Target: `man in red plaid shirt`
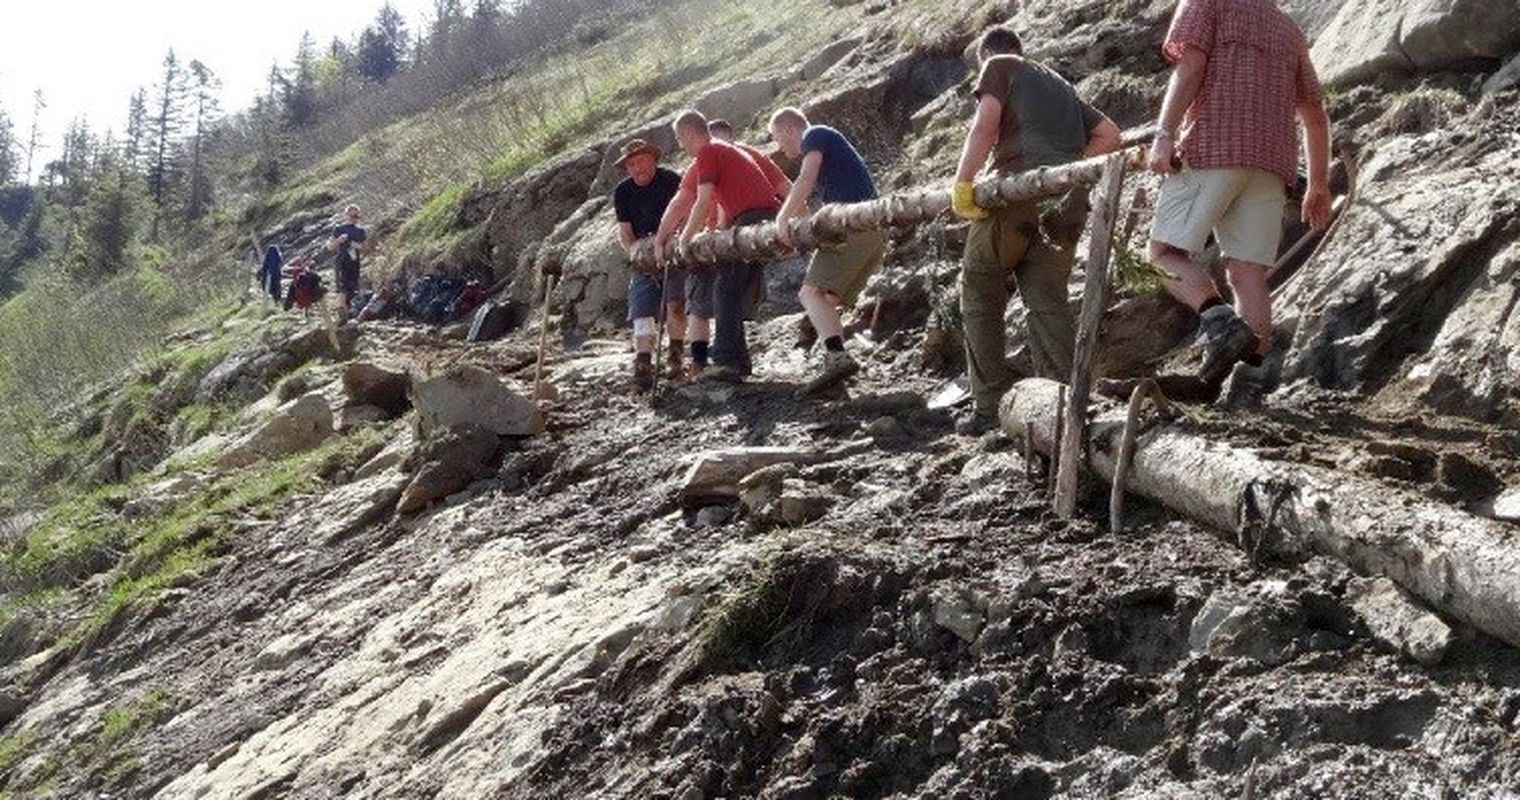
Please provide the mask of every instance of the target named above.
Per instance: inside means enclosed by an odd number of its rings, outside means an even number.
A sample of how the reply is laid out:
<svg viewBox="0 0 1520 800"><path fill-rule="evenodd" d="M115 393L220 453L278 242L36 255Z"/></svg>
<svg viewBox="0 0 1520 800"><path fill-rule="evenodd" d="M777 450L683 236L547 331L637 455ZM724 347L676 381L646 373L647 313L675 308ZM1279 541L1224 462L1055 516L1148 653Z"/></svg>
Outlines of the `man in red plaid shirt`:
<svg viewBox="0 0 1520 800"><path fill-rule="evenodd" d="M1158 133L1148 161L1152 170L1166 176L1158 200L1150 250L1153 262L1175 278L1166 280L1168 292L1200 313L1199 337L1206 350L1199 377L1212 384L1222 381L1237 361L1259 364L1269 351L1273 323L1266 272L1278 255L1287 185L1296 181L1298 156L1296 119L1303 122L1308 159L1308 189L1302 205L1303 220L1322 230L1329 226L1331 207L1328 183L1330 132L1322 92L1303 32L1272 0L1181 0L1163 47L1164 56L1175 65L1161 113ZM1191 259L1202 251L1211 232L1219 244L1239 311L1224 303L1208 271Z"/></svg>

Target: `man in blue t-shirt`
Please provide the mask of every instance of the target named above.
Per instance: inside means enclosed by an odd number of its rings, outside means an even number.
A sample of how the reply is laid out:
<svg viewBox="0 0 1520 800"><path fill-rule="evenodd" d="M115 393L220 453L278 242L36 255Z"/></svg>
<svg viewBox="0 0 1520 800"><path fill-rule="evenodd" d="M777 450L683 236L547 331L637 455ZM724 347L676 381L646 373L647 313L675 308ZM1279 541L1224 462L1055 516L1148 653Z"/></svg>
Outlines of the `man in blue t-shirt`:
<svg viewBox="0 0 1520 800"><path fill-rule="evenodd" d="M340 298L340 320L349 320L351 299L359 291L361 267L360 258L362 253L368 250L366 230L359 225L361 210L359 206L351 204L345 209L343 222L335 227L327 245L328 249L336 252L335 267L336 283Z"/></svg>
<svg viewBox="0 0 1520 800"><path fill-rule="evenodd" d="M777 218L782 242L790 245L792 221L808 214L808 204L815 196L822 204L867 202L878 197L873 179L861 155L845 136L829 126L811 125L804 114L796 108L782 108L771 117L769 132L788 157L802 159L800 172ZM808 394L819 392L849 379L861 369L845 349L840 307L853 305L871 274L881 265L888 243L883 232L876 230L851 233L840 244L821 245L814 255L798 297L825 346L823 371L804 388Z"/></svg>
<svg viewBox="0 0 1520 800"><path fill-rule="evenodd" d="M641 390L652 389L656 380L654 364L658 321L663 301L669 339L666 361L669 376L674 379L682 376L685 343L682 338L687 326L686 293L687 276L684 270L673 268L667 272L634 272L630 279L628 294L628 318L632 325L635 356L633 375L635 387ZM638 242L657 233L665 211L680 189L681 175L657 165L663 153L658 147L640 139L634 139L623 146L616 164L624 168L628 175L615 189L613 197L619 243L630 255Z"/></svg>

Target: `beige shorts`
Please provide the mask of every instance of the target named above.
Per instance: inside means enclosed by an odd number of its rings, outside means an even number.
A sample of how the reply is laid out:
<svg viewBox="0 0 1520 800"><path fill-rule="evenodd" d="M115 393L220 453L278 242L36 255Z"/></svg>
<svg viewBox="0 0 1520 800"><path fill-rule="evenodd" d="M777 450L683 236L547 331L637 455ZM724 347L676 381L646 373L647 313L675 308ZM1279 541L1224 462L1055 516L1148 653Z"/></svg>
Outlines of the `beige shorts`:
<svg viewBox="0 0 1520 800"><path fill-rule="evenodd" d="M838 296L845 307L852 307L870 276L881 263L887 248L887 236L881 231L852 232L838 245L823 245L816 249L803 283Z"/></svg>
<svg viewBox="0 0 1520 800"><path fill-rule="evenodd" d="M1281 240L1286 197L1285 188L1280 176L1252 168L1218 168L1214 169L1188 169L1167 177L1161 187L1151 236L1153 240L1196 254L1203 252L1210 232L1217 238L1223 257L1260 265L1272 265L1276 260Z"/></svg>

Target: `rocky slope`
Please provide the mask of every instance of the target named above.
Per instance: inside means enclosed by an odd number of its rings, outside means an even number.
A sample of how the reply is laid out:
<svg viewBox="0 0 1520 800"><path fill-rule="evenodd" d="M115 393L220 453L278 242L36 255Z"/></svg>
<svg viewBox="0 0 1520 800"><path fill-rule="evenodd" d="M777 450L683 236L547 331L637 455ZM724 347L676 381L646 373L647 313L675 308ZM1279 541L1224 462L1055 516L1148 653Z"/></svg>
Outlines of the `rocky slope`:
<svg viewBox="0 0 1520 800"><path fill-rule="evenodd" d="M795 393L817 356L791 347L797 316L783 307L755 329L760 380L740 388L667 386L651 400L625 391L625 345L612 337L625 276L606 243L607 142L464 202L513 296L532 297L532 260L548 246L571 254L556 313L555 397L542 414L528 399L537 324L491 344L466 344L453 332L380 324L346 329L339 354L310 323L245 310L184 336L174 358L140 370L133 387L81 404L81 436L95 438L97 494L16 522L6 534L8 595L0 641L0 789L16 797L314 797L1508 797L1520 780L1520 652L1418 607L1387 584L1319 556L1300 563L1257 562L1224 533L1139 506L1126 532L1107 531L1096 494L1071 523L1048 515L1044 486L1004 436L957 437L948 411L930 402L955 372L955 224L899 232L860 329L867 371L849 391L815 402ZM1331 241L1281 287L1281 355L1262 373L1238 372L1224 408L1190 409L1191 429L1281 459L1364 473L1397 492L1513 518L1520 463L1516 94L1481 89L1516 45L1461 34L1485 16L1392 3L1471 51L1408 63L1373 86L1346 77L1332 103L1341 137L1361 147L1357 200ZM981 22L1009 14L1031 44L1125 122L1143 122L1165 78L1155 51L1169 3L1045 2L880 5L861 28L799 66L700 99L744 125L791 99L860 138L888 187L943 180L965 115L963 50ZM1290 4L1339 56L1406 17L1342 4ZM683 491L691 465L706 451L764 447L774 465L745 475L738 496ZM1165 308L1155 299L1125 298L1108 322L1112 350L1167 352L1176 338L1134 323L1134 308Z"/></svg>

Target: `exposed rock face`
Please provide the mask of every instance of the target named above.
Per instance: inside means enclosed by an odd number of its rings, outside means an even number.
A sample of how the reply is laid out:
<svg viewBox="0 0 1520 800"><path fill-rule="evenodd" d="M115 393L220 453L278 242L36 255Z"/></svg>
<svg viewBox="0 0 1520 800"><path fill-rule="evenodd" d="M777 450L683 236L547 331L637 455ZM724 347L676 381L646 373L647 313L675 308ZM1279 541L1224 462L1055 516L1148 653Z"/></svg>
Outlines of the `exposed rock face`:
<svg viewBox="0 0 1520 800"><path fill-rule="evenodd" d="M1476 146L1460 145L1445 133L1395 139L1385 144L1363 170L1362 197L1324 252L1285 287L1279 303L1287 312L1282 326L1294 332L1284 368L1284 380L1308 379L1328 388L1360 390L1399 405L1414 399L1443 411L1487 420L1516 419L1520 359L1520 221L1520 200L1512 190L1520 176L1516 160L1520 142L1505 116L1473 133Z"/></svg>
<svg viewBox="0 0 1520 800"><path fill-rule="evenodd" d="M218 466L224 468L239 468L263 459L280 457L300 452L318 445L332 435L334 427L334 416L324 394L313 392L281 407L272 418L231 446L218 460Z"/></svg>
<svg viewBox="0 0 1520 800"><path fill-rule="evenodd" d="M493 277L497 280L512 277L512 297L521 300L531 299L534 277L531 262L536 252L535 244L549 233L586 200L588 188L595 177L603 158L602 149L586 149L558 159L513 182L502 190L483 194L467 203L461 212L462 221L472 225L484 220L486 239L482 246L489 254Z"/></svg>
<svg viewBox="0 0 1520 800"><path fill-rule="evenodd" d="M1338 88L1371 80L1391 70L1399 73L1466 66L1480 61L1495 61L1520 50L1520 5L1502 0L1348 0L1314 45L1313 57L1323 83Z"/></svg>
<svg viewBox="0 0 1520 800"><path fill-rule="evenodd" d="M418 430L424 439L445 429L475 426L500 436L530 436L543 432L544 421L537 407L531 400L507 387L495 374L475 366L460 366L434 378L415 380L412 387L412 398L418 412Z"/></svg>

